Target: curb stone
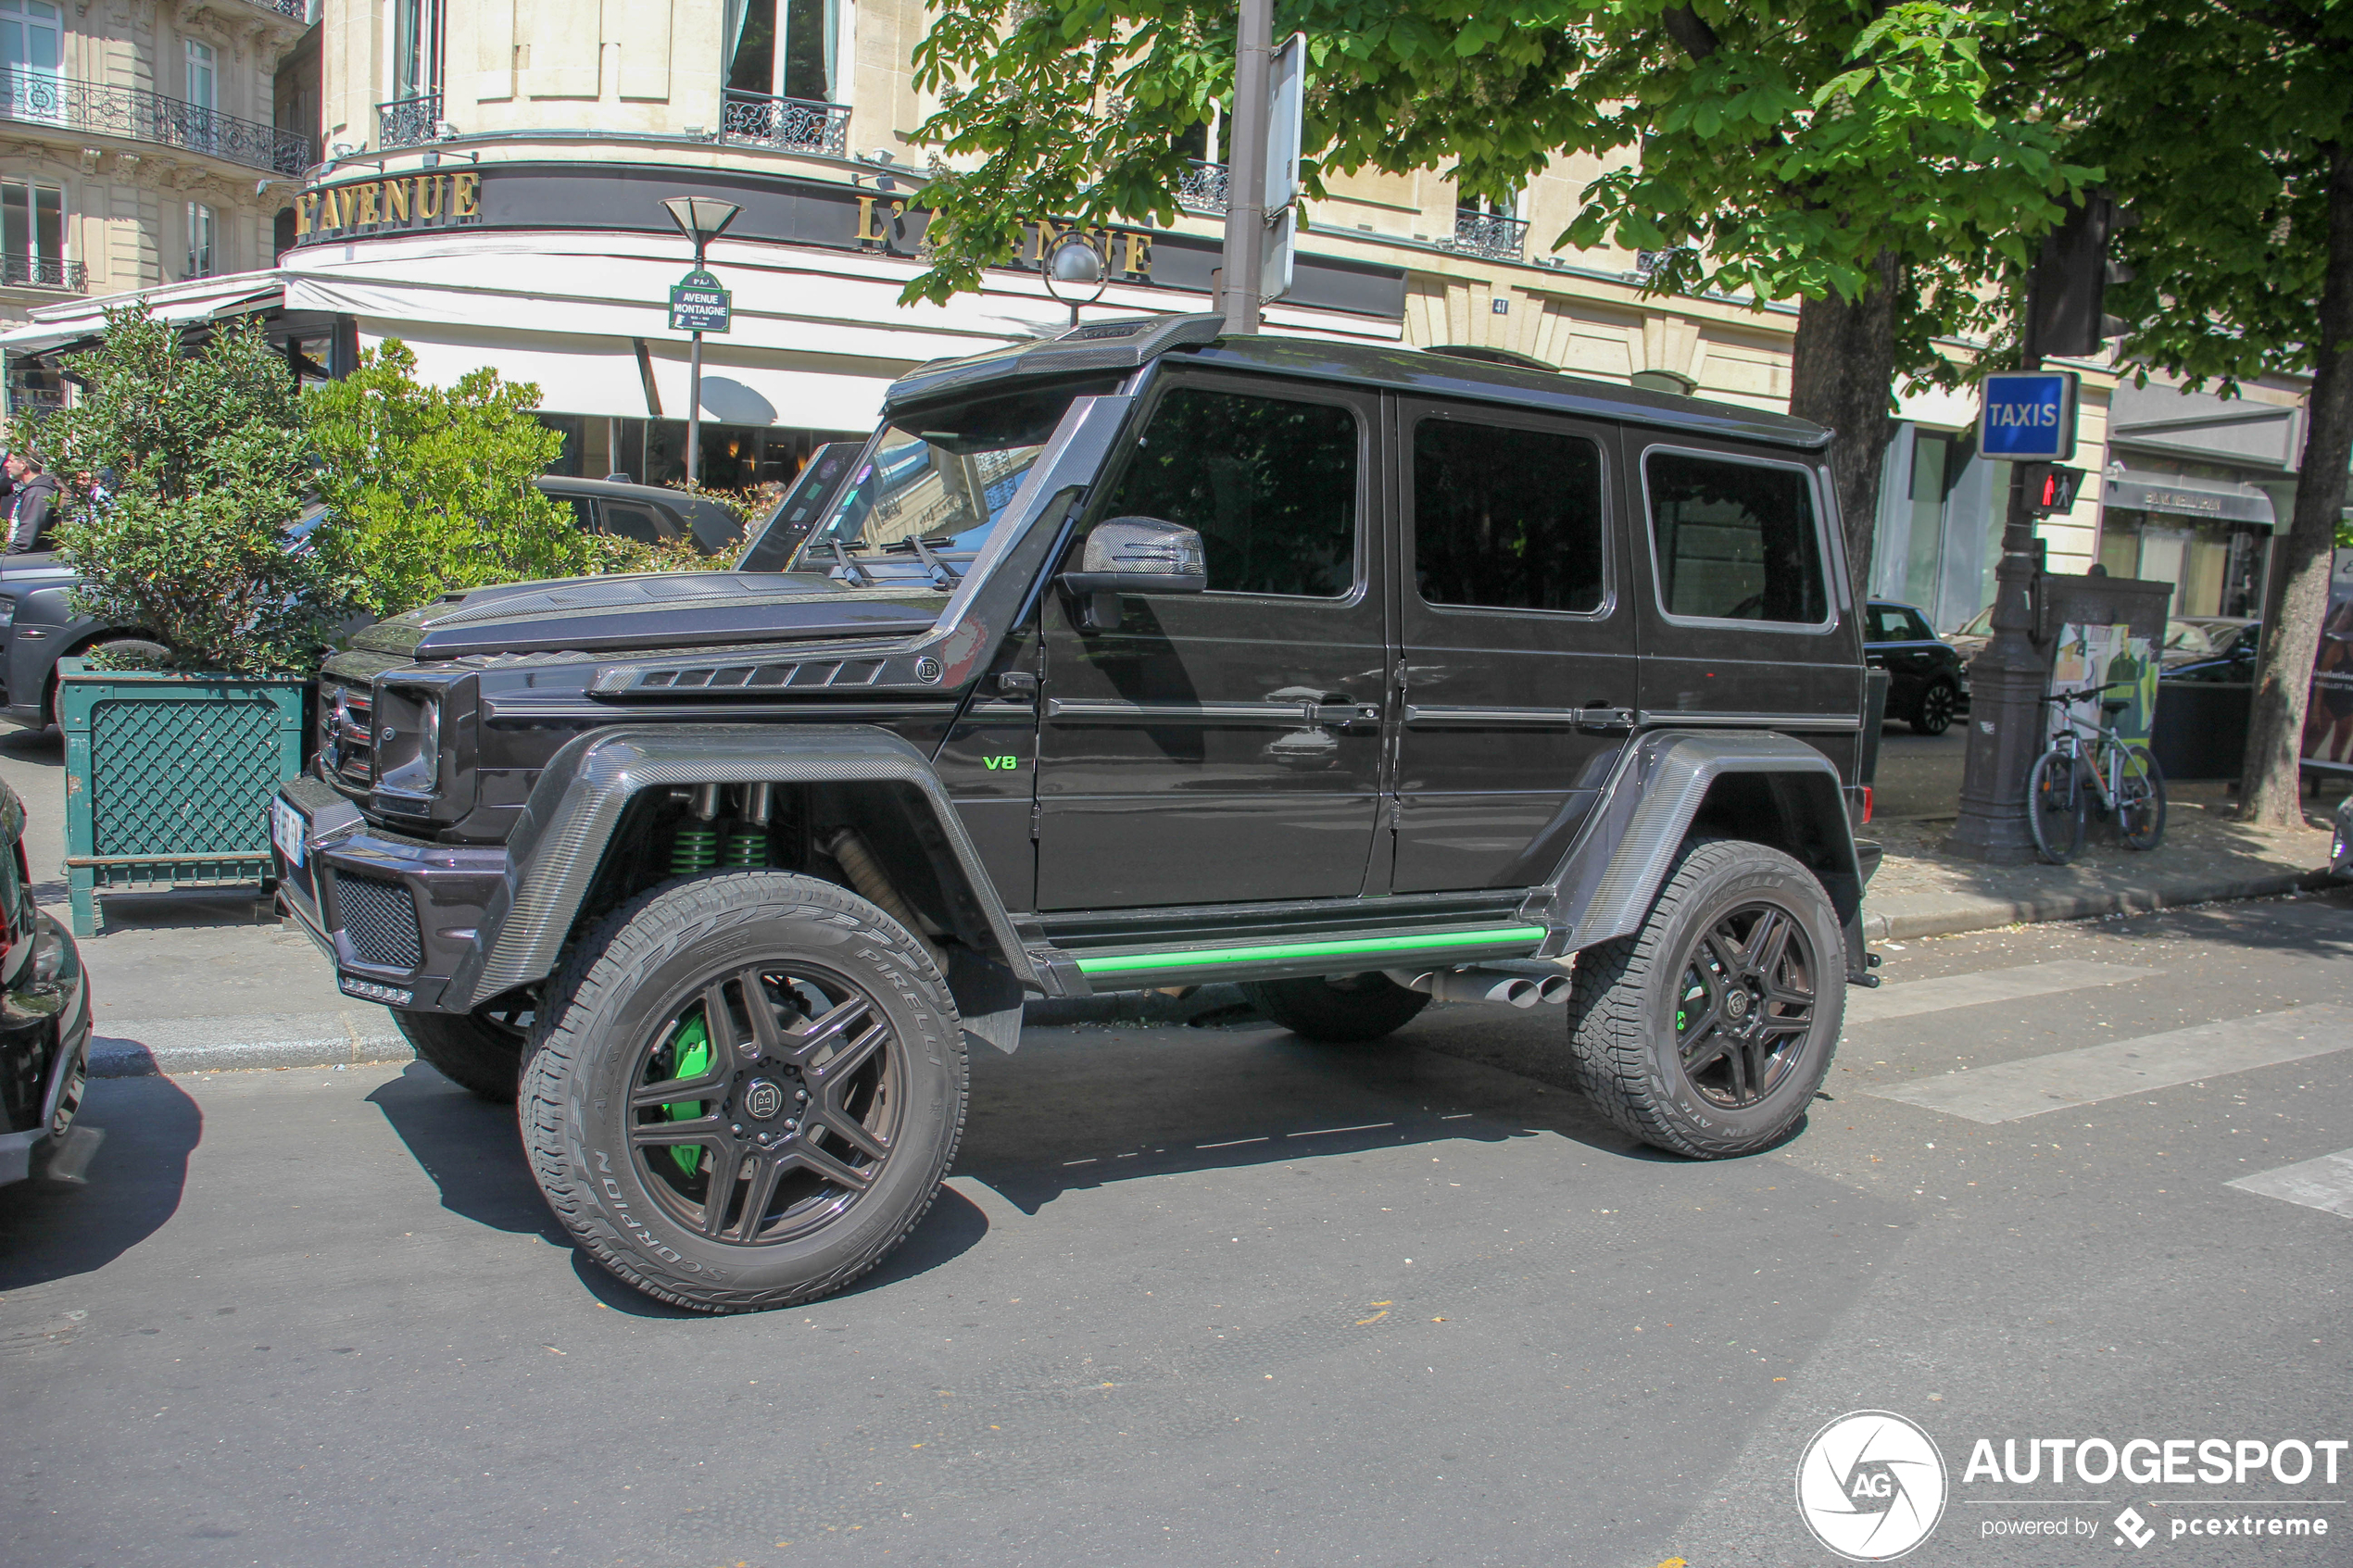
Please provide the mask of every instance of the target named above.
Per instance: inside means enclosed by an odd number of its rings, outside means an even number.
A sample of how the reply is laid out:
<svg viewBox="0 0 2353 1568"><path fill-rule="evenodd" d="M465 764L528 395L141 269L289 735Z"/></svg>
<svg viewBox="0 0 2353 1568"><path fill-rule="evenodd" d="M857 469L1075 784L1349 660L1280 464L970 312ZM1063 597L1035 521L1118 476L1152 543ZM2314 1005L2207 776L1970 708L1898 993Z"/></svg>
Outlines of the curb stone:
<svg viewBox="0 0 2353 1568"><path fill-rule="evenodd" d="M2058 922L2133 913L2203 903L2266 897L2327 886L2331 881L2323 870L2255 878L2133 888L2096 894L2055 894L2015 900L1967 896L1914 897L1899 901L1914 906L1879 914L1866 908L1864 925L1867 941L1899 940L1994 929L2012 924Z"/></svg>

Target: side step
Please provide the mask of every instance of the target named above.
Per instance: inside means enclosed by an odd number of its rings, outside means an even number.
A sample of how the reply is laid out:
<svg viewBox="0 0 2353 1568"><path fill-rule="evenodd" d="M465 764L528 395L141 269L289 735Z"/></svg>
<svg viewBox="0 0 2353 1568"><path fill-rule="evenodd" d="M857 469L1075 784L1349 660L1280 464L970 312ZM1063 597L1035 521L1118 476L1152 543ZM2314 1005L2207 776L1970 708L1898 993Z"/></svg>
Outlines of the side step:
<svg viewBox="0 0 2353 1568"><path fill-rule="evenodd" d="M1032 947L1029 952L1036 966L1063 984L1062 995L1088 995L1095 991L1370 972L1439 963L1454 966L1482 960L1524 959L1534 954L1549 934L1543 926L1515 922L1450 930L1415 929L1366 934L1360 926L1344 936L1295 934L1282 940L1225 945L1201 943L1177 945Z"/></svg>

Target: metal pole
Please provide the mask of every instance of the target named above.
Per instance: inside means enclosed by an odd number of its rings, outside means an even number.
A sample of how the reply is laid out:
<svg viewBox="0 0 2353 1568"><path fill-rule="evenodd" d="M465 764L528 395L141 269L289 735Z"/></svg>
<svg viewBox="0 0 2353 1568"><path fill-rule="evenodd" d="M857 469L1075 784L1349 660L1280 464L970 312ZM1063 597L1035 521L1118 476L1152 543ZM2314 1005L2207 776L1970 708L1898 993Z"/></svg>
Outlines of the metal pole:
<svg viewBox="0 0 2353 1568"><path fill-rule="evenodd" d="M1272 0L1241 0L1238 30L1233 116L1227 151L1227 211L1218 306L1230 333L1253 333L1261 330L1262 282L1270 77Z"/></svg>
<svg viewBox="0 0 2353 1568"><path fill-rule="evenodd" d="M2013 463L1989 642L1969 666L1971 696L1967 750L1957 822L1944 848L1964 858L1997 864L2023 864L2036 857L2027 816L2026 784L2034 761L2045 747L2044 697L2048 683L2047 654L2034 644L2034 599L2039 596L2041 568L2024 464ZM2036 313L2031 294L2025 310L2027 332L2020 369L2038 370L2043 358L2032 334Z"/></svg>
<svg viewBox="0 0 2353 1568"><path fill-rule="evenodd" d="M690 401L686 454L686 478L689 483L698 483L699 429L699 393L702 371L703 332L698 330L692 332L692 345L690 352Z"/></svg>
<svg viewBox="0 0 2353 1568"><path fill-rule="evenodd" d="M690 484L698 483L700 386L701 376L703 332L697 330L691 332L689 411L685 480ZM695 247L694 268L698 271L703 270L705 251L704 244L698 238Z"/></svg>

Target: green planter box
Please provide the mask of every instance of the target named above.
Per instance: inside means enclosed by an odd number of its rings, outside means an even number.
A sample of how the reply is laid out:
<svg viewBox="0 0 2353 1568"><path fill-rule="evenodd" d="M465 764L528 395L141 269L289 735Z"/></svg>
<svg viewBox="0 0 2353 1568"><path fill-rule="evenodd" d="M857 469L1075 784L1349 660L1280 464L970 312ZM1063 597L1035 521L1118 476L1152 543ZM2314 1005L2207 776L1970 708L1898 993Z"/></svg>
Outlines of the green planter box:
<svg viewBox="0 0 2353 1568"><path fill-rule="evenodd" d="M66 823L72 926L78 937L98 932L97 891L132 885L262 883L271 874L267 808L278 784L301 771L306 679L87 670L78 658L59 660L58 720L66 739Z"/></svg>

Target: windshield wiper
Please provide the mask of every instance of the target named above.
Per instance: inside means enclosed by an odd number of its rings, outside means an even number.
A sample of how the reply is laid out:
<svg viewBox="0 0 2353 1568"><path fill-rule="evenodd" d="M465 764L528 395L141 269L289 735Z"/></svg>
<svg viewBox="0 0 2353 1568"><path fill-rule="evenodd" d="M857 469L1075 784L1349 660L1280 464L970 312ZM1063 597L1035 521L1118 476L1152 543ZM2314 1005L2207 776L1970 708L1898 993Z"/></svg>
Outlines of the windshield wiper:
<svg viewBox="0 0 2353 1568"><path fill-rule="evenodd" d="M955 574L929 547L921 537L912 537L906 541L924 566L933 587L941 593L952 593L960 581Z"/></svg>
<svg viewBox="0 0 2353 1568"><path fill-rule="evenodd" d="M821 544L832 553L837 569L852 588L862 588L875 585L875 580L853 560L838 541L828 539L812 543Z"/></svg>

